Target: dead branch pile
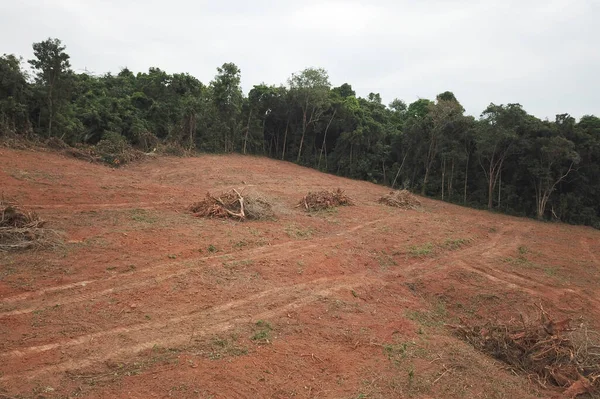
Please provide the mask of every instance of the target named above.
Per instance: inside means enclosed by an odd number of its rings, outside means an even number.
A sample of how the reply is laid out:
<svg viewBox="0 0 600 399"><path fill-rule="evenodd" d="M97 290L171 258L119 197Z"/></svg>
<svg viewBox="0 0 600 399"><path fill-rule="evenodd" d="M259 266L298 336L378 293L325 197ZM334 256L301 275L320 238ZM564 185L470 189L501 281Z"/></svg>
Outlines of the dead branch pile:
<svg viewBox="0 0 600 399"><path fill-rule="evenodd" d="M274 217L272 206L268 200L256 194L243 195L243 190L232 189L217 196L207 193L204 199L191 205L189 209L195 216L202 217L227 218L237 218L241 220L249 219L252 220L261 220L270 219Z"/></svg>
<svg viewBox="0 0 600 399"><path fill-rule="evenodd" d="M407 190L399 190L395 191L392 191L382 197L378 200L379 203L394 207L405 209L415 209L421 205L421 203L416 196Z"/></svg>
<svg viewBox="0 0 600 399"><path fill-rule="evenodd" d="M328 191L310 192L305 196L303 197L298 206L304 207L307 211L315 211L327 209L340 206L347 206L354 205L352 199L344 193L344 191L339 188L333 191Z"/></svg>
<svg viewBox="0 0 600 399"><path fill-rule="evenodd" d="M588 393L600 393L600 334L590 331L583 324L578 328L570 328L571 320L554 321L541 308L541 315L538 321L528 324L522 317L520 321L511 321L506 324L490 323L480 326L449 326L464 340L483 352L510 365L514 370L535 377L543 387L555 386L565 388L565 396L571 398Z"/></svg>
<svg viewBox="0 0 600 399"><path fill-rule="evenodd" d="M58 244L58 234L54 231L43 228L45 221L40 219L36 213L32 212L23 212L14 205L0 201L0 251L6 251L33 248L42 248Z"/></svg>

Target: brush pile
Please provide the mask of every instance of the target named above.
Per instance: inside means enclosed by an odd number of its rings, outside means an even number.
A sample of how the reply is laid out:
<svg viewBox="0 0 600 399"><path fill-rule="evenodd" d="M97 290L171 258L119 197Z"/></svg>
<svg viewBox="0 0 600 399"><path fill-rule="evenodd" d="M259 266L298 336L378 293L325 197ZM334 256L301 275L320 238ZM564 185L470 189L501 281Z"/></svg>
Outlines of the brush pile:
<svg viewBox="0 0 600 399"><path fill-rule="evenodd" d="M513 370L534 377L545 388L552 386L563 388L566 397L571 398L584 394L600 394L600 334L590 331L583 325L578 328L570 328L571 320L554 321L541 308L541 317L534 323L527 323L523 319L505 324L490 323L480 326L469 327L465 326L451 326L458 336L483 352L510 365Z"/></svg>
<svg viewBox="0 0 600 399"><path fill-rule="evenodd" d="M354 205L352 199L344 193L344 191L339 188L334 191L328 191L310 192L305 196L302 199L298 205L298 207L303 207L308 211L315 211L328 209L340 206L347 206Z"/></svg>
<svg viewBox="0 0 600 399"><path fill-rule="evenodd" d="M58 243L58 234L54 231L43 228L45 221L40 219L36 213L32 212L23 212L14 205L8 204L0 200L0 251L7 251L34 248L39 249L54 246Z"/></svg>
<svg viewBox="0 0 600 399"><path fill-rule="evenodd" d="M412 193L407 190L398 190L396 191L392 191L379 199L378 202L389 206L405 209L415 209L421 205L421 202Z"/></svg>
<svg viewBox="0 0 600 399"><path fill-rule="evenodd" d="M272 219L274 216L271 203L266 199L257 194L242 195L243 190L240 191L233 189L216 196L207 193L204 199L191 205L188 209L196 216L200 217L219 218L235 218L241 220L249 219L250 220L259 220Z"/></svg>

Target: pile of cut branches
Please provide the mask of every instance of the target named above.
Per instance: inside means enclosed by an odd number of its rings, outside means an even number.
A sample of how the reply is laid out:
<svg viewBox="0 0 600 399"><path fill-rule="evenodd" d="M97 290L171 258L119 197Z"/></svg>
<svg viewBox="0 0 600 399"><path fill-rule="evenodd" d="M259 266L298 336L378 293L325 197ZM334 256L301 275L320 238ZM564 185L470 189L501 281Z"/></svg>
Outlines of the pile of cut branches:
<svg viewBox="0 0 600 399"><path fill-rule="evenodd" d="M0 251L7 251L34 248L42 248L54 246L58 243L58 234L52 230L43 228L45 221L41 219L35 212L24 212L14 205L0 201Z"/></svg>
<svg viewBox="0 0 600 399"><path fill-rule="evenodd" d="M417 197L407 190L399 190L395 191L392 191L382 197L378 200L379 203L394 207L405 209L415 209L421 205L421 203Z"/></svg>
<svg viewBox="0 0 600 399"><path fill-rule="evenodd" d="M344 191L339 188L333 191L328 191L310 192L305 196L302 199L298 205L299 207L303 207L308 211L316 211L342 206L349 206L354 204L351 198L344 193Z"/></svg>
<svg viewBox="0 0 600 399"><path fill-rule="evenodd" d="M540 307L542 313L536 322L528 323L521 317L520 321L512 320L506 324L490 323L479 326L451 326L459 337L471 344L477 349L508 364L516 371L535 377L543 387L555 386L565 389L565 397L572 398L584 394L600 394L600 334L589 330L583 324L578 328L571 328L571 319L555 321Z"/></svg>
<svg viewBox="0 0 600 399"><path fill-rule="evenodd" d="M261 220L270 219L274 217L272 206L268 200L258 195L254 194L243 195L243 190L232 189L217 196L207 193L204 199L191 205L188 209L196 216L201 217L224 218L236 218L242 220L248 219L253 220Z"/></svg>

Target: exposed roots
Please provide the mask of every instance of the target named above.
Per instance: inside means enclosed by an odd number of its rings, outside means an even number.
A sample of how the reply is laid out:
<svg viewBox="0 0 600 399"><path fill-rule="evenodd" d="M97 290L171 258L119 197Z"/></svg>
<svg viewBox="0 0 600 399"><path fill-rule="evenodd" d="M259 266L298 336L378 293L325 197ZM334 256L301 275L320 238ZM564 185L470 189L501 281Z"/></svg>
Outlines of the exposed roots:
<svg viewBox="0 0 600 399"><path fill-rule="evenodd" d="M300 207L304 207L308 211L316 211L342 206L350 206L354 204L351 198L344 193L344 191L339 188L334 191L328 191L310 192L304 197L302 199L298 205Z"/></svg>
<svg viewBox="0 0 600 399"><path fill-rule="evenodd" d="M224 218L236 218L240 220L250 219L251 220L259 220L272 219L274 215L270 202L258 195L254 194L242 195L243 190L233 189L217 196L212 196L209 192L204 199L191 205L188 209L196 216L201 217Z"/></svg>
<svg viewBox="0 0 600 399"><path fill-rule="evenodd" d="M456 334L479 350L510 365L514 370L534 377L543 387L554 386L565 389L565 397L572 398L584 394L600 394L600 335L590 331L583 324L577 328L571 328L571 319L555 321L540 307L541 311L540 319L533 323L527 323L522 317L520 321L511 320L507 324L489 323L479 326L451 326Z"/></svg>
<svg viewBox="0 0 600 399"><path fill-rule="evenodd" d="M60 241L59 234L55 231L43 228L45 221L40 219L38 215L34 212L23 212L13 205L0 201L0 251L9 251L35 248L39 249L57 246Z"/></svg>
<svg viewBox="0 0 600 399"><path fill-rule="evenodd" d="M389 206L396 207L404 209L415 209L421 205L421 203L417 197L407 190L401 190L397 191L392 191L379 199L378 202Z"/></svg>

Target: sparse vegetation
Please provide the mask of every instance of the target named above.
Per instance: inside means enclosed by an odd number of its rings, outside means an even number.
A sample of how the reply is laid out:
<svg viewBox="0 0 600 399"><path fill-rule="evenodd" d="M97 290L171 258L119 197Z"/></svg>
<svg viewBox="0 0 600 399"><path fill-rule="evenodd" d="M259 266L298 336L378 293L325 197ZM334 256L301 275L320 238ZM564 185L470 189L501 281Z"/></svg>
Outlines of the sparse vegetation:
<svg viewBox="0 0 600 399"><path fill-rule="evenodd" d="M447 239L444 244L445 247L451 250L455 250L459 249L470 242L470 240L468 239L464 239L460 238L462 239Z"/></svg>
<svg viewBox="0 0 600 399"><path fill-rule="evenodd" d="M131 219L137 222L144 223L152 224L156 222L157 222L158 218L147 211L143 209L135 209L131 211Z"/></svg>
<svg viewBox="0 0 600 399"><path fill-rule="evenodd" d="M434 250L434 247L432 243L428 242L419 246L410 246L409 249L409 255L415 257L421 257L428 256L432 254Z"/></svg>
<svg viewBox="0 0 600 399"><path fill-rule="evenodd" d="M214 337L211 342L211 350L209 354L209 359L215 360L222 359L226 357L234 357L246 355L248 354L248 349L245 347L237 345L238 338L237 334L233 334L228 337Z"/></svg>
<svg viewBox="0 0 600 399"><path fill-rule="evenodd" d="M255 323L255 326L257 329L251 337L251 340L258 344L267 344L271 343L271 334L272 328L269 322L262 320L260 320Z"/></svg>
<svg viewBox="0 0 600 399"><path fill-rule="evenodd" d="M292 225L288 225L285 229L286 234L291 238L298 239L305 239L309 238L313 235L314 231L314 229L310 227L304 228L296 226L298 225L293 224Z"/></svg>

